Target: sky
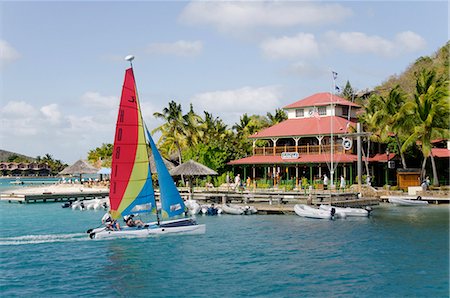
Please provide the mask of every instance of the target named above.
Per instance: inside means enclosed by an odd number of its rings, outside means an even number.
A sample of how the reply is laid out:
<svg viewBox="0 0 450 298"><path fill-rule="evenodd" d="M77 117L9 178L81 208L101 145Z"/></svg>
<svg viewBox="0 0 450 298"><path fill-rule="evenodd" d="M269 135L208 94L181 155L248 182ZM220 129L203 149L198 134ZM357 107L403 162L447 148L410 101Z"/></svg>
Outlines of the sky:
<svg viewBox="0 0 450 298"><path fill-rule="evenodd" d="M447 1L185 1L70 1L0 1L0 148L33 157L49 155L70 165L79 159L86 159L89 151L106 143L113 143L116 118L125 69L130 65L123 58L130 54L136 56L133 64L144 120L151 131L163 123L152 115L161 111L172 100L182 104L183 112L187 112L191 103L198 114L208 111L232 127L244 113L264 115L315 93L333 91L332 71L338 72L336 83L343 87L348 80L355 90L369 90L387 80L390 76L400 74L419 57L432 55L449 40L449 6Z"/></svg>

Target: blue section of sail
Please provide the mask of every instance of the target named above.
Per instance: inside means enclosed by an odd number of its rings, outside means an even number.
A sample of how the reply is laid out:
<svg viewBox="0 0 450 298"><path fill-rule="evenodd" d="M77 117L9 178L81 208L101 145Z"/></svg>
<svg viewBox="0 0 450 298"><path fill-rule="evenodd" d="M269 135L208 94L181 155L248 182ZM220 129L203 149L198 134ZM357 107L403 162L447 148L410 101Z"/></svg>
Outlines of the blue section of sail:
<svg viewBox="0 0 450 298"><path fill-rule="evenodd" d="M185 210L185 206L183 200L180 195L169 172L166 167L160 154L150 134L146 128L148 138L155 163L158 176L158 180L160 189L160 197L163 217L172 217L178 215L183 214Z"/></svg>
<svg viewBox="0 0 450 298"><path fill-rule="evenodd" d="M150 165L148 165L148 175L146 179L146 182L134 201L121 213L123 216L131 214L152 212L156 211L156 206L154 190L152 183L152 179L151 174Z"/></svg>

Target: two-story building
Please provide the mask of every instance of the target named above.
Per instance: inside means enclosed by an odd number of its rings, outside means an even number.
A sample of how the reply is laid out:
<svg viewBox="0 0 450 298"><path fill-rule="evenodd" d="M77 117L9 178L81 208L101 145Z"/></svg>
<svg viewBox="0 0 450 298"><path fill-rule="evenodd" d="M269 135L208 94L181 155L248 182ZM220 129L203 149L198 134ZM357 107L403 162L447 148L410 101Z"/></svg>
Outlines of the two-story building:
<svg viewBox="0 0 450 298"><path fill-rule="evenodd" d="M356 174L357 153L355 148L357 143L345 135L355 131L357 113L361 110L360 106L350 101L330 93L317 93L288 105L284 107L288 115L288 119L271 127L262 130L250 136L253 141L253 152L252 156L232 161L228 164L243 168L244 177L249 176L254 179L266 179L276 184L281 180L295 180L297 187L301 178L307 178L310 184L315 180L321 179L325 173L330 178L331 170L334 169L334 184L342 176L351 184Z"/></svg>

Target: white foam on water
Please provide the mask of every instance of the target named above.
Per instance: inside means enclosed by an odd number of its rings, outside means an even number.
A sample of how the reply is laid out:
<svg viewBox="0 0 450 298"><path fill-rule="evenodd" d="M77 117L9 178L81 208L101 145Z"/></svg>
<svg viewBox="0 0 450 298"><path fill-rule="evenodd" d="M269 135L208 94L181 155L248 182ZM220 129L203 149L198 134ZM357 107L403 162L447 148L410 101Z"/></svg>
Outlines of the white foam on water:
<svg viewBox="0 0 450 298"><path fill-rule="evenodd" d="M73 233L71 234L59 234L37 235L28 235L13 237L8 237L0 238L0 246L17 245L38 244L45 243L66 242L85 241L90 240L86 233Z"/></svg>

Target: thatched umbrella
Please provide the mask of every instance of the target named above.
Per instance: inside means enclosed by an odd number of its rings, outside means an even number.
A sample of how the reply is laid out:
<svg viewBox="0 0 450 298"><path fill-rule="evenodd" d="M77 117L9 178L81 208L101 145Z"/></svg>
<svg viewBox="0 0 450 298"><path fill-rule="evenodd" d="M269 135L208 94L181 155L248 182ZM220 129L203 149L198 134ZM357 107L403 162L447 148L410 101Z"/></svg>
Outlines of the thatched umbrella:
<svg viewBox="0 0 450 298"><path fill-rule="evenodd" d="M85 161L81 160L76 161L73 165L67 167L58 174L61 175L79 175L80 177L80 182L81 180L82 174L96 174L98 171L98 169L89 164Z"/></svg>
<svg viewBox="0 0 450 298"><path fill-rule="evenodd" d="M198 176L217 175L217 172L199 163L192 160L187 161L189 162L183 163L170 171L171 176L181 176L181 175L189 177L190 196L192 197L193 189L193 185L192 180L194 176Z"/></svg>
<svg viewBox="0 0 450 298"><path fill-rule="evenodd" d="M152 173L156 173L157 172L156 169L155 161L154 160L153 155L150 151L149 159L150 167ZM169 161L162 157L164 163L166 167L169 171L173 169L175 167L173 163Z"/></svg>

